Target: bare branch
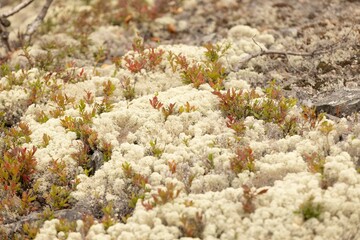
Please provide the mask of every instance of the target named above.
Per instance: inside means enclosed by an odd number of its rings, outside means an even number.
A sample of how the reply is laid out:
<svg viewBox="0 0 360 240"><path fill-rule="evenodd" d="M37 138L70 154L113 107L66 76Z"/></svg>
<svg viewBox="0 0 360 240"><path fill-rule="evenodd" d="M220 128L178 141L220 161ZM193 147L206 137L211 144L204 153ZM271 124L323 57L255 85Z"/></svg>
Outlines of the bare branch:
<svg viewBox="0 0 360 240"><path fill-rule="evenodd" d="M252 37L253 42L260 48L260 52L254 53L244 57L240 62L242 66L248 62L252 59L260 56L269 55L279 55L287 57L291 56L312 57L320 55L322 55L338 48L336 45L339 45L339 43L346 40L346 37L341 39L341 41L330 46L317 49L311 52L293 52L289 51L269 50L264 50Z"/></svg>
<svg viewBox="0 0 360 240"><path fill-rule="evenodd" d="M262 47L257 43L255 39L254 39L256 35L255 34L252 38L252 40L260 49L262 53L264 51Z"/></svg>
<svg viewBox="0 0 360 240"><path fill-rule="evenodd" d="M27 26L26 32L24 36L25 41L30 41L31 37L36 31L44 19L50 6L53 1L54 0L46 0L46 2L43 7L42 9L34 21Z"/></svg>
<svg viewBox="0 0 360 240"><path fill-rule="evenodd" d="M4 14L0 15L0 27L1 41L2 43L6 48L9 53L11 50L11 48L9 42L9 33L6 28L10 26L11 23L10 22L7 18L17 13L21 10L26 7L34 1L35 0L25 0L16 6L8 12Z"/></svg>
<svg viewBox="0 0 360 240"><path fill-rule="evenodd" d="M34 1L35 0L26 0L22 2L16 6L8 12L2 15L2 16L6 18L11 16L15 14L21 10L26 7Z"/></svg>

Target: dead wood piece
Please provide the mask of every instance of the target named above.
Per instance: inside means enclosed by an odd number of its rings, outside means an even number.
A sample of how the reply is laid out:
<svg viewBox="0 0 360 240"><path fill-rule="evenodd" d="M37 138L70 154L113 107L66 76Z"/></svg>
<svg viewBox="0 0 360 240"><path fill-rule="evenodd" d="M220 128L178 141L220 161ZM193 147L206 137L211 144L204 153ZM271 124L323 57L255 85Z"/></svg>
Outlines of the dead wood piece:
<svg viewBox="0 0 360 240"><path fill-rule="evenodd" d="M6 13L2 15L3 17L7 18L15 14L21 10L26 7L34 1L35 0L28 0L24 1L19 4Z"/></svg>
<svg viewBox="0 0 360 240"><path fill-rule="evenodd" d="M31 36L36 32L41 23L42 23L53 0L47 0L42 9L34 21L27 26L27 28L26 32L24 36L24 40L27 42L29 42L31 40Z"/></svg>

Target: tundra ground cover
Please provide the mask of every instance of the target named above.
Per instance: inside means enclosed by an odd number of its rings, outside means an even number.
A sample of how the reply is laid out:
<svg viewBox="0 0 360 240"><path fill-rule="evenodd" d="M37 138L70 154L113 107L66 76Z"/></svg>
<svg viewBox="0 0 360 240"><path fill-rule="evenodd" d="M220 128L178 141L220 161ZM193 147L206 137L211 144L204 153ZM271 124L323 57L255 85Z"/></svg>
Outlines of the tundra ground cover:
<svg viewBox="0 0 360 240"><path fill-rule="evenodd" d="M360 125L357 119L343 118L336 122L316 113L313 108L296 103L295 99L285 96L282 89L270 78L265 88L253 87L245 80L256 74L251 66L239 71L232 69L238 56L245 55L261 46L269 47L276 43L273 36L239 24L230 29L228 37L219 42L202 46L172 45L147 46L139 36L130 41L129 51L111 63L103 64L101 46L84 43L92 30L80 36L72 36L87 51L93 52L93 62L78 66L83 60L68 62L61 57L56 58L57 48L38 52L37 46L22 50L25 67L9 70L10 65L2 65L1 94L3 104L1 110L2 130L0 184L2 233L4 237L46 239L177 239L185 238L216 239L304 239L321 238L338 239L342 238L355 239L359 236L360 177L359 172ZM9 234L8 228L30 214L37 215L28 221L20 222L20 230ZM68 216L61 216L62 211L68 211ZM256 42L252 39L256 32Z"/></svg>

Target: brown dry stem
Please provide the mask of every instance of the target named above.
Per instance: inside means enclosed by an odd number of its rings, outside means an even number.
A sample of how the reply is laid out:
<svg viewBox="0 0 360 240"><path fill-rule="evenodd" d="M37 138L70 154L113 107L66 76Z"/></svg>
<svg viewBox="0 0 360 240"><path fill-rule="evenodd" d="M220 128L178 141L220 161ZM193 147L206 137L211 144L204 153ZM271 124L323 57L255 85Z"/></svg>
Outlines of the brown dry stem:
<svg viewBox="0 0 360 240"><path fill-rule="evenodd" d="M43 21L51 4L54 1L52 0L46 0L46 1L43 7L38 15L34 21L27 26L26 32L24 35L24 40L27 42L31 40L31 36L35 33L38 28Z"/></svg>
<svg viewBox="0 0 360 240"><path fill-rule="evenodd" d="M35 0L27 0L25 1L24 1L19 4L6 13L1 16L7 18L15 14L32 3Z"/></svg>
<svg viewBox="0 0 360 240"><path fill-rule="evenodd" d="M9 32L7 29L10 25L11 24L9 20L7 18L14 15L31 4L34 0L25 0L7 12L1 15L0 18L0 27L1 41L2 43L5 47L8 53L12 50L11 49L9 41ZM22 36L22 38L26 41L24 42L29 42L31 40L31 36L36 32L41 23L42 23L53 0L46 0L46 1L40 12L33 22L28 25L26 31Z"/></svg>
<svg viewBox="0 0 360 240"><path fill-rule="evenodd" d="M242 67L251 60L258 57L266 55L279 55L288 58L288 56L314 57L325 54L333 51L342 47L341 43L345 43L353 29L354 29L355 25L354 24L346 35L344 36L337 42L328 46L323 46L325 47L318 48L310 52L296 52L290 51L270 50L266 50L261 47L256 41L254 38L255 36L252 39L255 44L260 48L260 52L250 54L242 59L241 61L240 59L240 66Z"/></svg>

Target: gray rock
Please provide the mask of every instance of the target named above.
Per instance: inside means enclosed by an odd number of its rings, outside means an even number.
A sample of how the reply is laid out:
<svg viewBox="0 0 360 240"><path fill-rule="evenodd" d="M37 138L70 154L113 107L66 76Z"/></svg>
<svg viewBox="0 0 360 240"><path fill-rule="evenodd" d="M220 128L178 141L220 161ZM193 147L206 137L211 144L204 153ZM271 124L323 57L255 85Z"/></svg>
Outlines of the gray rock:
<svg viewBox="0 0 360 240"><path fill-rule="evenodd" d="M104 161L104 157L102 152L98 150L95 150L95 151L91 157L90 162L90 169L91 167L90 175L94 175L97 170L103 165Z"/></svg>
<svg viewBox="0 0 360 240"><path fill-rule="evenodd" d="M350 115L356 112L360 112L360 89L355 89L347 90L341 89L343 90L336 90L331 93L322 94L316 97L317 98L313 100L317 113L324 112L334 116L341 117Z"/></svg>

